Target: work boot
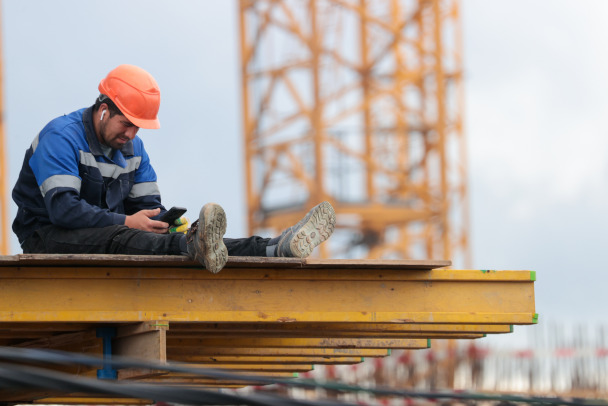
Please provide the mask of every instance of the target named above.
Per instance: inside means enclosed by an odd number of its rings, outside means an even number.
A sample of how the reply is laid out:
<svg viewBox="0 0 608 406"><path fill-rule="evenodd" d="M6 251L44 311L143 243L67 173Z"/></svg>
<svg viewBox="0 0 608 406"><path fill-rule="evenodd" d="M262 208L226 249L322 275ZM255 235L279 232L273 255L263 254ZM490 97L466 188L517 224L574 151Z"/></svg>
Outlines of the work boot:
<svg viewBox="0 0 608 406"><path fill-rule="evenodd" d="M228 252L223 240L227 225L226 215L222 207L214 203L207 203L200 211L198 220L193 223L188 232L186 239L188 254L191 258L197 260L202 263L207 270L215 274L219 272L226 264L228 257Z"/></svg>
<svg viewBox="0 0 608 406"><path fill-rule="evenodd" d="M276 256L285 257L294 257L305 258L309 256L314 248L329 238L333 232L336 221L334 209L329 202L324 201L309 211L306 216L295 225L285 230L281 235L278 244Z"/></svg>

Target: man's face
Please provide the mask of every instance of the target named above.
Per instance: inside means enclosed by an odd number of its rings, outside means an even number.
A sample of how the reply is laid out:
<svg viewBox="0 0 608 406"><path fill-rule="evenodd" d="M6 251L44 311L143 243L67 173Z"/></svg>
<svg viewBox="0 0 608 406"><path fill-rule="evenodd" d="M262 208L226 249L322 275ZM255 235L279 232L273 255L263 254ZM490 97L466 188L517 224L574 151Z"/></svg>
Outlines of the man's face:
<svg viewBox="0 0 608 406"><path fill-rule="evenodd" d="M139 128L130 122L124 115L117 114L111 117L106 115L106 118L101 120L100 127L99 142L114 149L120 149L129 141L134 139L139 129Z"/></svg>

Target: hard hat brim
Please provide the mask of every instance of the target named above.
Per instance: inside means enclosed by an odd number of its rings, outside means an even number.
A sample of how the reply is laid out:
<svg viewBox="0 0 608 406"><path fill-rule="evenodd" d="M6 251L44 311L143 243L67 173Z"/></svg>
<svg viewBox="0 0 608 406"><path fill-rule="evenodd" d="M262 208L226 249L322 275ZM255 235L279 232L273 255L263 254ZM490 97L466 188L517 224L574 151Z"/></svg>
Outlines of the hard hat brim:
<svg viewBox="0 0 608 406"><path fill-rule="evenodd" d="M140 128L147 129L159 129L160 127L160 123L158 119L159 118L149 120L137 118L123 112L122 111L123 114L131 123Z"/></svg>

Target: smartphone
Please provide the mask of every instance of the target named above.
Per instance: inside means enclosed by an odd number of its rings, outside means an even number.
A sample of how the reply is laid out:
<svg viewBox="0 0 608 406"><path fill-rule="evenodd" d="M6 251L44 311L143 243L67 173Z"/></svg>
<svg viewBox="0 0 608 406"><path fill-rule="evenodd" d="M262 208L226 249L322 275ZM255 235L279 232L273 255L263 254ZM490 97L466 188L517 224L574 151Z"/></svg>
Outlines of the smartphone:
<svg viewBox="0 0 608 406"><path fill-rule="evenodd" d="M176 207L174 206L162 215L159 219L159 221L162 221L168 223L170 227L174 226L174 222L184 214L187 210L186 208L180 207Z"/></svg>

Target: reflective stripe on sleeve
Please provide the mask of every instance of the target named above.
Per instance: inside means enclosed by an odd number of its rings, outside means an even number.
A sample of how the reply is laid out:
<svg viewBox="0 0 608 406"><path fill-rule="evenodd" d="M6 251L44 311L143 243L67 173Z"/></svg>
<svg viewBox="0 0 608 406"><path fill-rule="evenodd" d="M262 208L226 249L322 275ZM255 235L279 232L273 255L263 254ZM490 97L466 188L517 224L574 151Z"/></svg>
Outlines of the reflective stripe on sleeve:
<svg viewBox="0 0 608 406"><path fill-rule="evenodd" d="M43 198L47 192L55 188L60 187L66 187L75 189L79 194L81 186L81 180L79 177L70 175L55 175L48 178L44 181L40 187Z"/></svg>
<svg viewBox="0 0 608 406"><path fill-rule="evenodd" d="M141 183L138 183L133 186L129 194L128 198L136 198L151 195L160 195L160 191L156 182L145 182Z"/></svg>
<svg viewBox="0 0 608 406"><path fill-rule="evenodd" d="M37 135L34 139L31 145L32 149L32 152L35 152L39 142L39 135Z"/></svg>

